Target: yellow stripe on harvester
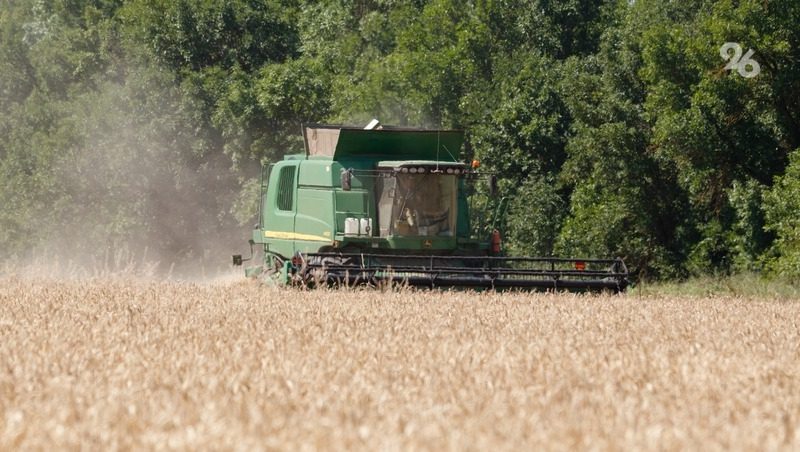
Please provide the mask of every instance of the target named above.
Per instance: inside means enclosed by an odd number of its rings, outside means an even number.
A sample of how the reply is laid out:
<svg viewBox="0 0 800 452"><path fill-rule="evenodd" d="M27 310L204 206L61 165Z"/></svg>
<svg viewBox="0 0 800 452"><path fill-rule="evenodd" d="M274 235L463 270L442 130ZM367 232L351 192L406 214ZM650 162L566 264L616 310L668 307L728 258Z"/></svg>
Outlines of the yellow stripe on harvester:
<svg viewBox="0 0 800 452"><path fill-rule="evenodd" d="M289 240L321 241L330 242L332 239L315 235L296 233L292 232L274 231L264 231L264 238L271 238Z"/></svg>

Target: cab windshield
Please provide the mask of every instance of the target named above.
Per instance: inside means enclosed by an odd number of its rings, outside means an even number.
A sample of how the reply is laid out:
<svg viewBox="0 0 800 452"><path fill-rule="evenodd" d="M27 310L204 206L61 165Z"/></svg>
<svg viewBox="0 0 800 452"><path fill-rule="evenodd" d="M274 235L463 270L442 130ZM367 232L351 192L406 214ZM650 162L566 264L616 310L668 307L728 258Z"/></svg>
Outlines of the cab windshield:
<svg viewBox="0 0 800 452"><path fill-rule="evenodd" d="M381 237L394 236L422 236L427 237L455 235L457 179L456 175L396 173L379 179L377 185L379 233Z"/></svg>

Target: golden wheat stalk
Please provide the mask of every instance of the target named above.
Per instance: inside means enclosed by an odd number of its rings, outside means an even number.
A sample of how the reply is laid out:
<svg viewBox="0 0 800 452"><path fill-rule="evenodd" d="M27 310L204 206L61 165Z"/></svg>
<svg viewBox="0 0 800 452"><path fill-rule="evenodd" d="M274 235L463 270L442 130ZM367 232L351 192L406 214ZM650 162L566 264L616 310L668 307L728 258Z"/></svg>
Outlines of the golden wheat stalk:
<svg viewBox="0 0 800 452"><path fill-rule="evenodd" d="M134 281L121 278L62 281L5 276L0 283L0 449L373 449L626 449L800 449L800 303L736 298L603 297L567 295L352 290L330 291L277 290L247 281L209 284Z"/></svg>

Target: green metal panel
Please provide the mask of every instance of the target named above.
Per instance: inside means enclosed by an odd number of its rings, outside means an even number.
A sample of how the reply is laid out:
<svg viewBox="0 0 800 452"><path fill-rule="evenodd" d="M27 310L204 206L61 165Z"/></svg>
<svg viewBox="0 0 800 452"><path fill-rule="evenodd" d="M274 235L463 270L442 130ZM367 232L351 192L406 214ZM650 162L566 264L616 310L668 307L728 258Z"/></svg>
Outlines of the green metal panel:
<svg viewBox="0 0 800 452"><path fill-rule="evenodd" d="M370 193L366 190L356 190L346 191L338 190L335 192L336 200L336 212L350 213L354 215L362 215L367 212Z"/></svg>
<svg viewBox="0 0 800 452"><path fill-rule="evenodd" d="M457 237L452 237L390 237L386 239L391 248L403 250L417 251L429 249L430 250L454 250L457 245Z"/></svg>
<svg viewBox="0 0 800 452"><path fill-rule="evenodd" d="M380 168L392 168L406 166L423 166L430 167L438 165L444 168L465 168L469 166L466 163L458 161L444 161L445 159L439 161L429 160L378 160L376 166ZM449 156L446 160L450 160Z"/></svg>
<svg viewBox="0 0 800 452"><path fill-rule="evenodd" d="M338 161L314 159L315 160L307 160L302 162L298 183L301 186L335 188L336 187L341 188L341 173L343 169L371 170L375 168L374 160L367 159L363 159L356 162L351 160ZM371 184L368 177L353 176L351 186L353 189L364 188Z"/></svg>
<svg viewBox="0 0 800 452"><path fill-rule="evenodd" d="M341 166L336 164L330 160L308 160L302 162L298 185L303 186L326 187L331 188L340 184L340 178Z"/></svg>
<svg viewBox="0 0 800 452"><path fill-rule="evenodd" d="M276 163L272 170L267 185L267 192L261 229L266 247L271 251L290 257L294 252L294 240L296 187L297 171L300 161L286 160Z"/></svg>
<svg viewBox="0 0 800 452"><path fill-rule="evenodd" d="M440 251L444 250L448 250L452 251L458 248L458 239L455 237L405 237L398 236L382 237L348 237L340 235L336 236L340 240L342 247L352 244L364 249L390 249L398 254L411 253L417 253L421 251L436 250Z"/></svg>
<svg viewBox="0 0 800 452"><path fill-rule="evenodd" d="M297 235L296 240L300 240L316 242L318 247L328 245L333 241L334 225L334 217L333 194L331 190L301 187L298 189L297 212L295 220L295 231Z"/></svg>
<svg viewBox="0 0 800 452"><path fill-rule="evenodd" d="M344 229L345 218L351 217L358 218L365 218L370 217L370 212L375 210L370 205L374 203L372 194L367 190L353 190L349 191L335 190L335 224L337 232L343 233Z"/></svg>
<svg viewBox="0 0 800 452"><path fill-rule="evenodd" d="M334 208L333 189L334 183L339 181L338 173L335 178L332 176L334 169L331 161L306 160L301 163L298 180L297 213L295 220L295 245L296 251L306 252L317 251L322 247L332 245L334 238Z"/></svg>
<svg viewBox="0 0 800 452"><path fill-rule="evenodd" d="M334 160L357 156L379 155L407 160L430 160L453 161L457 159L463 142L463 131L411 130L393 129L370 130L341 128L334 155Z"/></svg>
<svg viewBox="0 0 800 452"><path fill-rule="evenodd" d="M260 189L258 225L253 232L253 241L256 243L264 243L263 226L265 223L265 216L268 208L269 178L271 171L275 164L269 164L262 167L260 178Z"/></svg>

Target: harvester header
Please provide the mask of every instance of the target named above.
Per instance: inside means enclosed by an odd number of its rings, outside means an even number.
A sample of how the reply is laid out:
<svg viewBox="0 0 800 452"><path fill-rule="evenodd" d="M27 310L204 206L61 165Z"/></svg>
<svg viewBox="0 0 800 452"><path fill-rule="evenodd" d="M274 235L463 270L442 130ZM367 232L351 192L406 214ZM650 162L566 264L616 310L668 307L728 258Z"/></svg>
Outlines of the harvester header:
<svg viewBox="0 0 800 452"><path fill-rule="evenodd" d="M259 247L262 263L245 269L248 276L267 275L267 280L308 285L324 283L375 284L385 281L428 287L520 288L622 291L627 285L627 270L621 259L581 259L546 257L508 257L503 254L500 231L490 229L487 237L475 236L470 211L469 193L477 182L488 179L492 192L496 186L493 175L481 174L478 163L459 160L464 135L462 131L397 128L363 128L323 125L303 126L304 153L288 155L281 161L263 166L258 221L250 245ZM233 263L242 264L245 259L237 254Z"/></svg>

